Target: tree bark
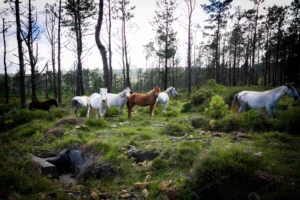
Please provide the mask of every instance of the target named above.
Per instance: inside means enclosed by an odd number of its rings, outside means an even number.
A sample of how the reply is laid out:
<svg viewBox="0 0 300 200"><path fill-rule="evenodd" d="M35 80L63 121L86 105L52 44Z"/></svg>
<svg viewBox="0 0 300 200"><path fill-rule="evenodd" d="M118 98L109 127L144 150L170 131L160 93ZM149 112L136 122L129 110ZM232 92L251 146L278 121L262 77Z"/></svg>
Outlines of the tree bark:
<svg viewBox="0 0 300 200"><path fill-rule="evenodd" d="M58 104L60 104L62 103L61 92L61 86L62 88L61 80L62 76L61 78L61 21L62 5L62 0L59 0L59 6L58 23L58 53L57 57L58 61L58 87L57 94L58 100Z"/></svg>
<svg viewBox="0 0 300 200"><path fill-rule="evenodd" d="M20 11L19 4L20 4L19 0L15 0L15 4L16 20L16 32L18 48L19 67L20 79L20 90L21 104L21 108L26 108L26 101L25 76L25 70L24 57L22 44L21 29Z"/></svg>
<svg viewBox="0 0 300 200"><path fill-rule="evenodd" d="M8 81L8 76L7 71L6 56L7 52L6 47L6 37L5 32L6 34L7 28L5 26L5 20L3 17L3 29L2 27L3 40L4 49L3 56L3 60L5 75L5 90L6 104L10 103L9 102L9 98Z"/></svg>
<svg viewBox="0 0 300 200"><path fill-rule="evenodd" d="M97 23L95 31L95 38L96 44L100 52L102 58L104 75L103 74L104 81L104 85L105 87L109 87L109 74L107 57L106 52L105 46L101 43L100 36L101 29L103 20L103 7L104 5L103 0L101 0L99 1L99 5L98 18Z"/></svg>

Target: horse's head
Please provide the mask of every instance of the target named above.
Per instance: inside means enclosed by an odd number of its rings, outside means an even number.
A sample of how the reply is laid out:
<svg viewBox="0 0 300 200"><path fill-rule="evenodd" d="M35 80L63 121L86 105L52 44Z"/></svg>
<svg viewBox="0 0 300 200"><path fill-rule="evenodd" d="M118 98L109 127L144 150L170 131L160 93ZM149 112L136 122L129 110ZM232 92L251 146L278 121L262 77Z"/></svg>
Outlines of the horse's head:
<svg viewBox="0 0 300 200"><path fill-rule="evenodd" d="M288 89L286 93L290 96L294 98L294 100L298 100L299 98L299 96L296 89L293 87L293 83L288 83L284 85L287 86Z"/></svg>
<svg viewBox="0 0 300 200"><path fill-rule="evenodd" d="M100 99L101 97L100 101L103 103L106 103L107 99L106 97L107 93L107 88L100 88Z"/></svg>
<svg viewBox="0 0 300 200"><path fill-rule="evenodd" d="M32 110L34 109L33 104L33 103L32 101L29 105L29 109Z"/></svg>
<svg viewBox="0 0 300 200"><path fill-rule="evenodd" d="M174 96L178 96L178 94L175 88L176 87L171 87L171 92L173 95Z"/></svg>
<svg viewBox="0 0 300 200"><path fill-rule="evenodd" d="M53 106L54 104L57 108L59 106L56 100L57 99L53 99Z"/></svg>
<svg viewBox="0 0 300 200"><path fill-rule="evenodd" d="M123 92L123 95L127 100L130 96L131 91L129 87L127 87Z"/></svg>
<svg viewBox="0 0 300 200"><path fill-rule="evenodd" d="M160 88L157 84L154 88L154 95L157 96L158 96L160 92Z"/></svg>

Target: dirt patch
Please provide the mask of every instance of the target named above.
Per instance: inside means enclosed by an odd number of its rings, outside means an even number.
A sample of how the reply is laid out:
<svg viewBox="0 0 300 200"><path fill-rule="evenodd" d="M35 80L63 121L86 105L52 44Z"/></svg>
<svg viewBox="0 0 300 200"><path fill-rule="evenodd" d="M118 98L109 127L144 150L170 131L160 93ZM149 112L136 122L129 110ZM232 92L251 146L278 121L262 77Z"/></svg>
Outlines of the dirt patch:
<svg viewBox="0 0 300 200"><path fill-rule="evenodd" d="M88 178L99 179L105 179L113 176L114 173L115 175L115 171L109 164L104 162L100 162L98 158L97 160L98 155L93 158L88 160L81 168L79 173L76 178L78 180L82 179L85 180Z"/></svg>
<svg viewBox="0 0 300 200"><path fill-rule="evenodd" d="M82 118L61 118L63 119L59 119L56 123L56 127L62 126L66 124L73 125L77 125L79 126L83 124L84 123L84 119Z"/></svg>

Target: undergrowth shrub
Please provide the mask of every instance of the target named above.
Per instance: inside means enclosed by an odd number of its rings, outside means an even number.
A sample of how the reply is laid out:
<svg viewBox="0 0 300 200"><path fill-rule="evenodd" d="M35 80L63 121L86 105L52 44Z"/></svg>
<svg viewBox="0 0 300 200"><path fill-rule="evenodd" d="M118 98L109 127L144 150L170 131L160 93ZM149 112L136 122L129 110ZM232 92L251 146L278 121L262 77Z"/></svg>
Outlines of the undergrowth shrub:
<svg viewBox="0 0 300 200"><path fill-rule="evenodd" d="M119 114L119 108L117 107L114 107L107 109L105 115L106 116L110 117L114 116L118 116ZM123 111L127 109L124 109L125 108L127 107L123 107L123 110Z"/></svg>
<svg viewBox="0 0 300 200"><path fill-rule="evenodd" d="M191 125L195 128L201 128L206 130L209 129L209 119L205 118L207 117L201 116L199 117L195 117L191 118Z"/></svg>
<svg viewBox="0 0 300 200"><path fill-rule="evenodd" d="M151 167L156 170L163 170L167 168L168 168L169 164L168 161L160 157L155 158L152 162Z"/></svg>
<svg viewBox="0 0 300 200"><path fill-rule="evenodd" d="M214 130L225 132L240 131L246 130L244 129L246 128L244 125L244 119L241 115L234 113L236 114L230 114L219 120L216 120L214 124Z"/></svg>
<svg viewBox="0 0 300 200"><path fill-rule="evenodd" d="M108 123L102 119L90 118L88 118L85 122L85 124L91 127L104 128L108 126Z"/></svg>
<svg viewBox="0 0 300 200"><path fill-rule="evenodd" d="M192 105L200 105L206 101L209 101L213 95L214 93L213 94L212 90L208 89L201 87L203 88L198 89L195 93L193 93L191 97L191 101Z"/></svg>
<svg viewBox="0 0 300 200"><path fill-rule="evenodd" d="M194 132L193 131L193 127L186 123L180 123L182 124L176 123L169 123L165 125L162 130L162 133L167 135L176 136L182 136L186 133Z"/></svg>
<svg viewBox="0 0 300 200"><path fill-rule="evenodd" d="M194 106L190 103L187 103L183 104L181 111L183 113L189 112L192 108Z"/></svg>
<svg viewBox="0 0 300 200"><path fill-rule="evenodd" d="M170 110L172 111L166 111L166 117L177 117L178 116L178 112L174 110Z"/></svg>
<svg viewBox="0 0 300 200"><path fill-rule="evenodd" d="M211 151L206 157L195 160L192 170L191 176L186 185L186 191L180 195L187 195L193 192L205 199L245 199L246 195L250 191L254 191L261 182L258 178L257 170L266 167L267 163L265 157L255 157L250 153L245 153L245 150L240 147L235 147L232 149L222 149Z"/></svg>
<svg viewBox="0 0 300 200"><path fill-rule="evenodd" d="M176 148L174 150L170 158L169 162L173 164L171 165L174 166L181 168L190 168L192 165L195 159L198 155L200 151L201 147L197 141L180 141L182 142L178 142L178 144Z"/></svg>
<svg viewBox="0 0 300 200"><path fill-rule="evenodd" d="M205 109L205 111L208 115L209 116L215 119L219 119L225 116L228 112L228 105L226 105L222 97L218 95L214 95L211 100L209 104L209 107Z"/></svg>
<svg viewBox="0 0 300 200"><path fill-rule="evenodd" d="M211 79L207 81L207 86L211 89L213 93L219 93L224 91L225 89L226 91L226 87L222 85L215 83L217 82L213 79Z"/></svg>

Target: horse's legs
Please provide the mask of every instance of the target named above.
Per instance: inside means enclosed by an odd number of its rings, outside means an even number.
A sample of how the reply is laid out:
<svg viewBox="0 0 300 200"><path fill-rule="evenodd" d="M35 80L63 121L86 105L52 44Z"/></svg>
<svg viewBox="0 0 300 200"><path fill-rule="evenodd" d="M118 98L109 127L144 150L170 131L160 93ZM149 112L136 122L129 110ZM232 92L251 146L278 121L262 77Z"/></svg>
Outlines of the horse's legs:
<svg viewBox="0 0 300 200"><path fill-rule="evenodd" d="M153 106L152 115L153 117L155 115L154 111L154 107L155 108L157 103L156 102Z"/></svg>
<svg viewBox="0 0 300 200"><path fill-rule="evenodd" d="M99 109L95 109L95 118L98 119L98 115Z"/></svg>
<svg viewBox="0 0 300 200"><path fill-rule="evenodd" d="M123 106L119 106L119 116L122 116L122 110Z"/></svg>
<svg viewBox="0 0 300 200"><path fill-rule="evenodd" d="M78 107L76 105L76 111L75 109L76 117L78 117Z"/></svg>
<svg viewBox="0 0 300 200"><path fill-rule="evenodd" d="M154 108L153 110L154 106L153 104L150 104L150 118L152 118L152 112L154 112Z"/></svg>
<svg viewBox="0 0 300 200"><path fill-rule="evenodd" d="M240 104L240 109L239 107L238 113L243 112L245 109L246 105L244 104Z"/></svg>
<svg viewBox="0 0 300 200"><path fill-rule="evenodd" d="M267 114L269 118L272 113L271 107L267 106L266 105Z"/></svg>
<svg viewBox="0 0 300 200"><path fill-rule="evenodd" d="M90 108L92 107L88 106L87 117L88 118L89 118L90 110Z"/></svg>
<svg viewBox="0 0 300 200"><path fill-rule="evenodd" d="M166 114L166 109L168 102L165 102L163 106L163 114Z"/></svg>

